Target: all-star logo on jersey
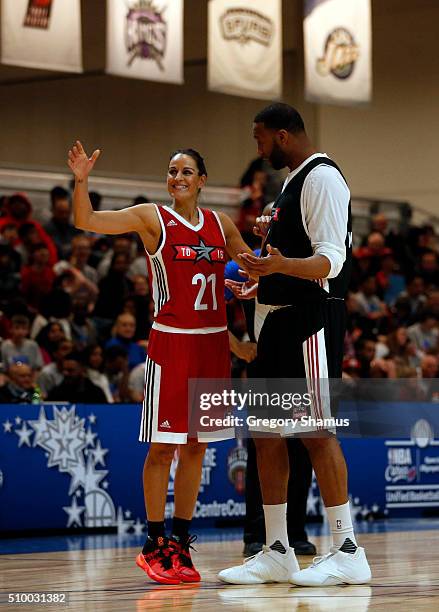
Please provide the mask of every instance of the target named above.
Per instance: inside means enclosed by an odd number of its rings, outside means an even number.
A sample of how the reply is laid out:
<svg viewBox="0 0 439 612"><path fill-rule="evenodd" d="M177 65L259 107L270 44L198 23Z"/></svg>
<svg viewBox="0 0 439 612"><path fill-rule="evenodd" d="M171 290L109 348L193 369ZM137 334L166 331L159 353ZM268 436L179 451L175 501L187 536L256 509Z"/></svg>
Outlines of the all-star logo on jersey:
<svg viewBox="0 0 439 612"><path fill-rule="evenodd" d="M220 246L207 246L204 242L200 237L200 244L195 246L189 245L172 245L175 252L174 261L187 261L196 263L202 260L205 260L212 264L215 263L226 263L226 260L224 247Z"/></svg>

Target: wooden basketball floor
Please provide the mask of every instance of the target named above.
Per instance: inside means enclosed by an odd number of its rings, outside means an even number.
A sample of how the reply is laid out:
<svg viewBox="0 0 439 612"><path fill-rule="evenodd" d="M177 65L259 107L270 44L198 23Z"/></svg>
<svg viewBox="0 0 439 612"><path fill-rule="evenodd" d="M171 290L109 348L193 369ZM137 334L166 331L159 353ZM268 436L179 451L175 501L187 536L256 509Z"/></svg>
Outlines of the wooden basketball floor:
<svg viewBox="0 0 439 612"><path fill-rule="evenodd" d="M229 541L200 543L194 556L204 580L199 586L162 586L152 583L133 563L139 548L108 548L76 551L23 554L7 554L0 556L0 588L3 603L7 594L17 592L67 592L69 597L69 605L8 604L0 603L0 609L37 612L41 610L108 611L184 610L209 612L218 610L256 612L330 611L364 612L368 610L403 611L439 611L439 531L418 531L365 534L361 536L361 543L366 547L373 574L373 580L370 586L329 587L320 589L296 587L286 584L249 587L224 585L217 580L216 574L220 569L242 561L242 545L240 541ZM327 552L328 537L312 538L321 551ZM310 557L300 557L302 567L312 562Z"/></svg>

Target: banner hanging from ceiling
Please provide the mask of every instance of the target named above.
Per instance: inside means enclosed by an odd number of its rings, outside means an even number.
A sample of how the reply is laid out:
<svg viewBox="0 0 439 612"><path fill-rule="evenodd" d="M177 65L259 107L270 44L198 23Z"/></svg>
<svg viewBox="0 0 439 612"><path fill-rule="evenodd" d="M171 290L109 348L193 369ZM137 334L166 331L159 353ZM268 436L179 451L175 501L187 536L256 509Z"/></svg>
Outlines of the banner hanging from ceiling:
<svg viewBox="0 0 439 612"><path fill-rule="evenodd" d="M210 0L208 8L208 88L213 91L245 97L263 99L278 99L282 94L282 25L281 0Z"/></svg>
<svg viewBox="0 0 439 612"><path fill-rule="evenodd" d="M361 104L371 101L372 80L371 0L305 0L305 9L304 28L306 99L312 102L339 104Z"/></svg>
<svg viewBox="0 0 439 612"><path fill-rule="evenodd" d="M107 73L125 77L182 84L183 80L183 0L107 0Z"/></svg>
<svg viewBox="0 0 439 612"><path fill-rule="evenodd" d="M80 0L1 0L1 62L5 64L49 70L73 72L82 72L82 52L81 13Z"/></svg>

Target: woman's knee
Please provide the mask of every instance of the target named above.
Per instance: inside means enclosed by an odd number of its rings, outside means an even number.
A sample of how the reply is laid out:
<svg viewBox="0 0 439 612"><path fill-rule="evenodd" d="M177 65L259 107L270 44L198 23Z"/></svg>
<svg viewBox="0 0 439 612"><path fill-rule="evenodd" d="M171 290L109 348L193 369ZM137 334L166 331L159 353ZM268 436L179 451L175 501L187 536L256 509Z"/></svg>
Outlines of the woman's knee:
<svg viewBox="0 0 439 612"><path fill-rule="evenodd" d="M201 443L196 440L189 439L187 444L180 447L180 459L187 457L200 457L204 456L206 449L208 445L207 443Z"/></svg>
<svg viewBox="0 0 439 612"><path fill-rule="evenodd" d="M147 463L152 464L150 463L156 464L167 465L171 463L175 453L176 445L172 444L152 443L150 446L147 457Z"/></svg>

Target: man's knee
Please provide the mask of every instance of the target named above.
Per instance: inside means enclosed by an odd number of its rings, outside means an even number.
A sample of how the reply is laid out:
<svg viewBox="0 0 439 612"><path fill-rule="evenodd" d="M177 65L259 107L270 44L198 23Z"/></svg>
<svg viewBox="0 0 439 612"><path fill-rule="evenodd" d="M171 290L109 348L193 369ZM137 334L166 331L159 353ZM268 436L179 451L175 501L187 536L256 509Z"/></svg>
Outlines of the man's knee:
<svg viewBox="0 0 439 612"><path fill-rule="evenodd" d="M276 455L285 453L286 449L286 442L284 438L278 437L277 438L273 437L274 438L254 438L256 448L256 452L258 456L269 455Z"/></svg>
<svg viewBox="0 0 439 612"><path fill-rule="evenodd" d="M329 451L335 447L340 448L338 440L333 436L326 437L305 437L301 438L302 441L307 450L311 453L316 452Z"/></svg>

